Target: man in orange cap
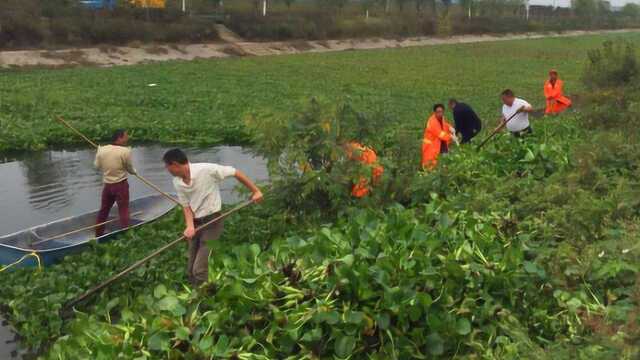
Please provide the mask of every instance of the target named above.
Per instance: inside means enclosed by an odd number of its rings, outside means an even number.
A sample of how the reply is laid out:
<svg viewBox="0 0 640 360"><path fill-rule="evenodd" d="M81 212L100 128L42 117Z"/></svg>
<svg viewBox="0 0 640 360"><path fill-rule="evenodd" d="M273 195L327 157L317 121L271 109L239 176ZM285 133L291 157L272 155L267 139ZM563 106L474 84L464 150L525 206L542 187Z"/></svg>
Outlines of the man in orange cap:
<svg viewBox="0 0 640 360"><path fill-rule="evenodd" d="M549 78L544 85L544 94L546 98L546 107L545 114L557 114L562 112L571 106L571 100L563 95L563 86L564 84L562 80L558 78L558 74L556 70L551 70L549 73Z"/></svg>

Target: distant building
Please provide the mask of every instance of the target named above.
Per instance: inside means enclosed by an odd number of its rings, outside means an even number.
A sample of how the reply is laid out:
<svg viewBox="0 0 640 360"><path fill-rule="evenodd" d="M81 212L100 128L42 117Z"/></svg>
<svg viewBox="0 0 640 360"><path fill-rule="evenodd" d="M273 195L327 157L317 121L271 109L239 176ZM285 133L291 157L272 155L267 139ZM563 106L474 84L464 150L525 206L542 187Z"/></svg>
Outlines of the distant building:
<svg viewBox="0 0 640 360"><path fill-rule="evenodd" d="M120 0L120 2L127 3L137 7L146 8L165 8L166 4L166 0ZM85 6L92 9L113 9L116 5L116 0L80 0L79 2Z"/></svg>
<svg viewBox="0 0 640 360"><path fill-rule="evenodd" d="M130 1L133 5L137 7L148 8L165 8L166 4L166 0L130 0Z"/></svg>
<svg viewBox="0 0 640 360"><path fill-rule="evenodd" d="M97 10L100 9L112 9L114 8L116 4L116 0L81 0L80 3L81 4L89 8Z"/></svg>

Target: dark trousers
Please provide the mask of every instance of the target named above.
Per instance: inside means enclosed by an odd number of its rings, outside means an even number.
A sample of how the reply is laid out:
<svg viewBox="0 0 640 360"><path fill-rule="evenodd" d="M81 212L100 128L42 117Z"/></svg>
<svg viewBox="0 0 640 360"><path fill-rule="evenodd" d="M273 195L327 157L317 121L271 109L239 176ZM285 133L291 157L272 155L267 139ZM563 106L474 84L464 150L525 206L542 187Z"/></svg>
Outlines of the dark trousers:
<svg viewBox="0 0 640 360"><path fill-rule="evenodd" d="M518 132L512 132L512 136L513 135L517 138L521 138L527 135L532 134L532 129L530 126Z"/></svg>
<svg viewBox="0 0 640 360"><path fill-rule="evenodd" d="M470 142L472 138L474 138L480 131L480 129L474 129L469 132L460 133L462 138L461 140L461 144L465 144Z"/></svg>
<svg viewBox="0 0 640 360"><path fill-rule="evenodd" d="M203 229L197 232L195 236L189 241L188 249L189 257L187 268L187 274L189 281L194 287L205 283L208 279L208 262L210 251L206 241L218 239L222 233L224 225L222 219L209 225ZM220 211L211 215L200 218L194 219L194 224L196 228L220 216Z"/></svg>
<svg viewBox="0 0 640 360"><path fill-rule="evenodd" d="M96 220L97 224L105 222L114 203L117 203L118 207L120 224L121 228L125 228L129 226L129 186L126 179L118 183L110 184L104 184L101 200L101 207ZM96 237L103 236L106 227L104 225L96 227Z"/></svg>

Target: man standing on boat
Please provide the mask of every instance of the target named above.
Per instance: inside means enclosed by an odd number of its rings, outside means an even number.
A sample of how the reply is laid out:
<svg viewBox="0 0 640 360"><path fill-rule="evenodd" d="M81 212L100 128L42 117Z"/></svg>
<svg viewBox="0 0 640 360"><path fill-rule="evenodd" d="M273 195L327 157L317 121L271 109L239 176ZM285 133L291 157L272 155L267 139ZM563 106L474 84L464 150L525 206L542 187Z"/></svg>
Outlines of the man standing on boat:
<svg viewBox="0 0 640 360"><path fill-rule="evenodd" d="M187 269L187 275L191 284L196 287L208 281L208 260L210 253L207 241L218 239L224 229L222 220L215 222L196 232L196 228L220 216L222 201L220 191L220 185L227 177L234 177L252 192L252 201L257 202L262 200L263 194L255 184L240 171L230 166L226 166L210 163L190 163L185 153L179 149L173 149L166 152L163 157L165 167L170 174L174 176L173 183L183 210L186 227L183 234L189 242L188 250L189 254Z"/></svg>
<svg viewBox="0 0 640 360"><path fill-rule="evenodd" d="M117 203L119 213L120 227L125 228L129 226L129 187L127 179L127 173L136 175L136 171L133 167L130 148L126 146L129 139L127 132L123 129L118 129L113 133L112 140L112 144L98 147L94 164L103 174L103 181L104 185L101 198L101 207L96 220L97 224L104 223L107 219L110 211L114 203ZM105 225L96 226L96 237L103 236L105 229Z"/></svg>

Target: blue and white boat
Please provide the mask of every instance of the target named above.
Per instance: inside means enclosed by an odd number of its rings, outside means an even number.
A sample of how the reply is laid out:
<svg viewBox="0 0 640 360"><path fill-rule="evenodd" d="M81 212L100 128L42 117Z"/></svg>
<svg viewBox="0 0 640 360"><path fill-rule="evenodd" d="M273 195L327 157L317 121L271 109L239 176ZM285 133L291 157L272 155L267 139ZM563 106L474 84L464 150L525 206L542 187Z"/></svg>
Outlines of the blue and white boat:
<svg viewBox="0 0 640 360"><path fill-rule="evenodd" d="M32 267L38 265L38 258L43 266L50 265L61 260L64 256L84 250L90 242L95 241L101 242L110 239L115 235L151 222L165 215L175 207L175 203L160 195L152 195L131 201L129 205L130 219L130 226L126 228L121 228L118 219L118 210L116 205L112 210L105 226L105 234L96 239L95 235L95 223L98 210L81 215L66 218L20 231L0 237L0 265L3 267L24 259L12 267Z"/></svg>

